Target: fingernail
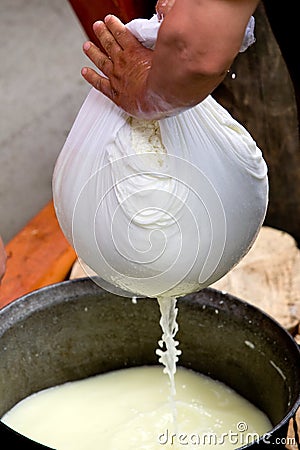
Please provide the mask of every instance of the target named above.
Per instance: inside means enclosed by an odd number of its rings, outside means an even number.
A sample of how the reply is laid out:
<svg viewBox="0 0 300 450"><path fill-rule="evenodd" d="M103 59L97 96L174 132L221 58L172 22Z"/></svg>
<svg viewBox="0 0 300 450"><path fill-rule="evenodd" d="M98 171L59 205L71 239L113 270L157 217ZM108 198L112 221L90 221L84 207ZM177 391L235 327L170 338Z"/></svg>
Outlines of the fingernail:
<svg viewBox="0 0 300 450"><path fill-rule="evenodd" d="M87 74L88 70L85 66L83 69L82 67L81 74L84 76Z"/></svg>
<svg viewBox="0 0 300 450"><path fill-rule="evenodd" d="M108 15L104 18L104 22L108 21L109 20L114 16L110 14Z"/></svg>
<svg viewBox="0 0 300 450"><path fill-rule="evenodd" d="M83 46L84 51L88 51L91 47L91 43L89 42L85 42Z"/></svg>
<svg viewBox="0 0 300 450"><path fill-rule="evenodd" d="M103 21L97 21L93 24L93 28L94 30L98 28L99 28L99 25L100 27L103 23Z"/></svg>

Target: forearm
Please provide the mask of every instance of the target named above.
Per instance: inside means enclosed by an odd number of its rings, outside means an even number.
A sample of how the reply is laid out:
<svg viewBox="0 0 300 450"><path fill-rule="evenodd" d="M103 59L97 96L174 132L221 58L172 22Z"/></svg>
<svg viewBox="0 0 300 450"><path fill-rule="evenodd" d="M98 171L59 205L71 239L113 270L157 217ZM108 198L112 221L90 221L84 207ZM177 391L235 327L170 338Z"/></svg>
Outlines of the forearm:
<svg viewBox="0 0 300 450"><path fill-rule="evenodd" d="M216 88L224 78L234 59L239 51L247 24L250 17L258 4L258 0L177 0L164 19L160 28L148 80L148 88L150 92L159 97L168 105L175 110L192 106L200 102Z"/></svg>
<svg viewBox="0 0 300 450"><path fill-rule="evenodd" d="M103 22L95 22L94 30L104 51L102 51L91 42L84 43L84 52L102 73L97 73L94 69L86 67L82 68L82 74L87 81L130 115L140 118L157 119L175 114L195 105L207 97L224 78L232 62L239 51L249 19L260 0L168 0L160 0L159 3L163 8L164 19L160 28L154 51L145 48L132 34L118 18L108 15Z"/></svg>

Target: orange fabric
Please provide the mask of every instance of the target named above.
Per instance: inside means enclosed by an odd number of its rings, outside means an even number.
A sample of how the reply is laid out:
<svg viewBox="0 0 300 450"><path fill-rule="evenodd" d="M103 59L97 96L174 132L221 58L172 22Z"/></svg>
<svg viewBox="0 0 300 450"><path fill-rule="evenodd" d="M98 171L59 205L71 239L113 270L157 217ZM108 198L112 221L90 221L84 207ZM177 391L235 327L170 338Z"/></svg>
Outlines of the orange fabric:
<svg viewBox="0 0 300 450"><path fill-rule="evenodd" d="M154 0L104 0L69 0L69 1L81 24L89 39L97 45L99 44L92 29L93 23L98 20L102 20L108 14L112 14L117 16L125 23L135 18L149 18L154 14L156 1Z"/></svg>

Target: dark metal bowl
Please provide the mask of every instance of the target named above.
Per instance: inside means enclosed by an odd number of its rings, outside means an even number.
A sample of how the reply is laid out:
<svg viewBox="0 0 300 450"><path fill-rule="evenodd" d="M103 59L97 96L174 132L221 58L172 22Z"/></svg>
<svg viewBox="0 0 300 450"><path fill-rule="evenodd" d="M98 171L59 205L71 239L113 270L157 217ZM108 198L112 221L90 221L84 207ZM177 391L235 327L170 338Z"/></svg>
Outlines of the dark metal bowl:
<svg viewBox="0 0 300 450"><path fill-rule="evenodd" d="M130 298L124 298L102 290L89 277L65 282L40 289L18 299L0 311L0 417L22 399L38 391L58 384L125 367L159 364L155 352L161 333L159 324L160 314L158 304L155 299L139 299L135 305ZM279 439L286 438L289 420L294 416L300 404L300 353L297 344L288 332L269 316L253 306L230 295L208 288L178 300L178 315L179 331L177 336L182 351L180 365L208 375L227 384L267 414L274 426L266 444L262 441L248 445L244 448L271 448L269 442L274 443L280 448ZM1 423L0 430L2 437L6 436L9 446L17 445L21 448L39 449L47 448L20 435Z"/></svg>

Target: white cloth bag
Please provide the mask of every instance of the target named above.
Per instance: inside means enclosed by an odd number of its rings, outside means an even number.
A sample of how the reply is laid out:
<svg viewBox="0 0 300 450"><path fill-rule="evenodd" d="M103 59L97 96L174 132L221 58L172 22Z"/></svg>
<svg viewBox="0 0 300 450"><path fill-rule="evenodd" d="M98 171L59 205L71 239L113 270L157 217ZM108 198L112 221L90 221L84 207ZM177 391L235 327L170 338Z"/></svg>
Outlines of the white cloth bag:
<svg viewBox="0 0 300 450"><path fill-rule="evenodd" d="M153 297L164 296L181 296L208 286L222 277L245 255L253 243L264 220L268 202L268 188L267 167L260 150L251 136L229 113L210 96L198 105L176 116L160 120L157 124L161 134L162 148L133 144L135 134L132 121L127 114L99 92L92 88L79 112L56 163L53 176L53 196L56 212L61 228L81 259L99 276L98 283L107 290L122 294ZM159 26L155 16L152 20L139 19L126 25L145 46L153 47ZM134 124L143 127L143 123L135 120Z"/></svg>

